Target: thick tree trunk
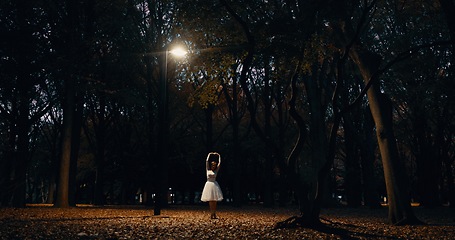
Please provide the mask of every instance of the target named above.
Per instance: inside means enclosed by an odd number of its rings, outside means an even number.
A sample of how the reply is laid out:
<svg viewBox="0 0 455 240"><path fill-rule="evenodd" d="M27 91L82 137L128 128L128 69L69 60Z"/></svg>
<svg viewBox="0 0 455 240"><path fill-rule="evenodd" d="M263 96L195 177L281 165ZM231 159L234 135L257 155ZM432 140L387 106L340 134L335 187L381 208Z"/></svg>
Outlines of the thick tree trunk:
<svg viewBox="0 0 455 240"><path fill-rule="evenodd" d="M315 78L317 70L315 70L311 79L309 77L304 79L305 87L308 98L310 113L310 121L309 126L308 143L311 147L309 152L310 160L304 168L307 168L306 173L309 173L305 181L304 192L308 191L305 196L307 203L304 204L305 212L301 211L303 215L305 224L312 225L317 225L321 222L319 218L321 206L328 203L326 191L328 191L328 172L320 171L325 165L328 158L327 156L328 150L328 143L326 131L326 123L324 117L325 108L324 107L322 90L317 82L319 80Z"/></svg>
<svg viewBox="0 0 455 240"><path fill-rule="evenodd" d="M394 135L393 131L392 116L392 106L391 102L385 95L381 93L378 84L373 84L368 91L367 94L371 112L376 126L376 132L383 165L387 192L387 198L389 206L389 221L393 224L410 224L418 222L411 207L410 202L409 189L407 179L407 175L403 174L405 171L404 164L399 157ZM371 81L373 75L378 68L380 60L380 57L362 49L358 44L350 50L350 56L358 66L365 82Z"/></svg>
<svg viewBox="0 0 455 240"><path fill-rule="evenodd" d="M74 110L75 98L74 94L75 88L75 79L70 78L65 81L66 96L63 111L63 123L61 151L59 175L57 186L57 191L56 200L54 206L62 208L69 207L69 175L71 164L71 145L73 129Z"/></svg>
<svg viewBox="0 0 455 240"><path fill-rule="evenodd" d="M286 176L288 176L291 183L293 183L293 189L295 190L298 199L301 216L299 218L295 218L296 224L313 225L319 224L319 214L314 211L315 189L317 186L317 180L312 182L300 179L296 169L297 163L304 148L305 141L307 140L307 133L305 120L301 117L296 108L296 104L298 93L297 81L299 76L297 72L292 76L291 83L291 88L292 94L289 103L289 113L296 123L299 132L297 141L288 159L288 162L286 170ZM285 221L278 223L278 227L290 225Z"/></svg>
<svg viewBox="0 0 455 240"><path fill-rule="evenodd" d="M69 184L71 161L71 153L74 115L76 98L75 100L76 86L76 79L74 66L70 66L66 71L67 77L64 82L65 92L64 90L63 114L62 139L60 157L59 175L57 185L57 192L54 207L69 207ZM68 27L75 30L69 32L67 41L68 45L67 57L70 62L76 65L76 59L78 49L76 45L77 41L77 33L76 28L78 21L78 6L74 0L67 0L68 14L67 18L68 22Z"/></svg>

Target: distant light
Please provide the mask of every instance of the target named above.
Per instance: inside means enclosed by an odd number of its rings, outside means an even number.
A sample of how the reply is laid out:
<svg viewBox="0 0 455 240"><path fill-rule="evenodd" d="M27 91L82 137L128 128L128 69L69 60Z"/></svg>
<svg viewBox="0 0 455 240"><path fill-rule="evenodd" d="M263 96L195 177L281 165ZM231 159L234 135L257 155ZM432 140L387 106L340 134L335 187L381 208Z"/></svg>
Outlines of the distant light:
<svg viewBox="0 0 455 240"><path fill-rule="evenodd" d="M179 57L182 57L186 55L187 53L187 51L182 47L176 47L169 51L172 55Z"/></svg>

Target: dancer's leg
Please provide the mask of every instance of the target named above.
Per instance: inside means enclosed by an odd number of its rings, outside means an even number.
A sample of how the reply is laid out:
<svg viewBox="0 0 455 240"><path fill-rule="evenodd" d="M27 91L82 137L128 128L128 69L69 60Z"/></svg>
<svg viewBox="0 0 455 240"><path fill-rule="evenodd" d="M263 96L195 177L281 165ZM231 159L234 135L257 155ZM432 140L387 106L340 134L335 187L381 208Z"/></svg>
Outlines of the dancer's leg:
<svg viewBox="0 0 455 240"><path fill-rule="evenodd" d="M209 205L211 213L211 218L216 218L216 210L217 202L215 201L209 201Z"/></svg>

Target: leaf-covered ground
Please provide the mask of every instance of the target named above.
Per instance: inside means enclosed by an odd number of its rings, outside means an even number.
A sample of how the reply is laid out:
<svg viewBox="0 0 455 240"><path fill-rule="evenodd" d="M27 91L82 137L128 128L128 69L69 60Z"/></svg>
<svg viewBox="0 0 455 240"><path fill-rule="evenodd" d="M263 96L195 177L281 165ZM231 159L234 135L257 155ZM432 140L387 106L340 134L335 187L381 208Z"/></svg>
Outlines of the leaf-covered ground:
<svg viewBox="0 0 455 240"><path fill-rule="evenodd" d="M318 231L309 228L273 229L276 223L299 213L295 208L264 208L260 206L245 206L238 208L223 205L219 206L218 213L219 219L211 220L207 206L172 206L161 211L161 215L153 216L153 209L135 206L108 206L102 207L80 206L76 208L59 209L41 205L21 209L7 208L0 208L0 239L455 239L455 208L437 208L431 209L415 208L416 215L428 224L417 226L394 226L387 224L387 208L373 210L365 208L342 208L324 209L321 217L328 227Z"/></svg>

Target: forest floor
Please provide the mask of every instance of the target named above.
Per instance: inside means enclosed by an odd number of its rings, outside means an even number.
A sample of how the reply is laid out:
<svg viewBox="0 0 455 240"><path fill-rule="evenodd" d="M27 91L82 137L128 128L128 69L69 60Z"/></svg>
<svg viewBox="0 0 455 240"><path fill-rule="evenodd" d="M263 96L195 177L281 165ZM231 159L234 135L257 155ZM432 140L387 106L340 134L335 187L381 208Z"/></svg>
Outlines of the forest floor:
<svg viewBox="0 0 455 240"><path fill-rule="evenodd" d="M292 207L286 208L265 208L261 206L249 205L241 207L235 207L220 205L218 209L218 219L210 219L208 207L204 205L190 206L171 206L161 211L161 215L153 216L153 210L140 206L105 206L101 207L85 206L63 209L59 209L44 205L31 205L26 208L0 208L0 239L176 239L455 239L455 208L444 207L429 209L418 207L414 208L416 215L427 225L409 226L394 226L387 223L387 208L376 209L360 208L339 208L323 209L321 216L326 227L321 229L306 228L302 227L281 229L274 229L276 223L298 214L298 210Z"/></svg>

